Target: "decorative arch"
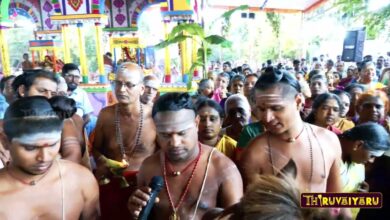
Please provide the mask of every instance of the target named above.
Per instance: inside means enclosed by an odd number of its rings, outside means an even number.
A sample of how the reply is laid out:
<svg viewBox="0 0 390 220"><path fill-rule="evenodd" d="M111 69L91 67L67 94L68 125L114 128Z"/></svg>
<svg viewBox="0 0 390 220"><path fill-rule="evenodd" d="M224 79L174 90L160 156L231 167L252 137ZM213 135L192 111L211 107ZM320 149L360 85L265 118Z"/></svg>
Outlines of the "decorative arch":
<svg viewBox="0 0 390 220"><path fill-rule="evenodd" d="M8 10L10 17L16 11L18 14L24 16L28 18L39 26L41 26L40 15L39 17L40 14L36 7L29 2L28 1L22 2L16 2L14 1L9 4L9 8Z"/></svg>
<svg viewBox="0 0 390 220"><path fill-rule="evenodd" d="M163 0L136 0L129 6L128 15L130 19L130 27L133 28L137 28L138 24L138 20L143 10L152 5L157 4L162 2L166 2Z"/></svg>

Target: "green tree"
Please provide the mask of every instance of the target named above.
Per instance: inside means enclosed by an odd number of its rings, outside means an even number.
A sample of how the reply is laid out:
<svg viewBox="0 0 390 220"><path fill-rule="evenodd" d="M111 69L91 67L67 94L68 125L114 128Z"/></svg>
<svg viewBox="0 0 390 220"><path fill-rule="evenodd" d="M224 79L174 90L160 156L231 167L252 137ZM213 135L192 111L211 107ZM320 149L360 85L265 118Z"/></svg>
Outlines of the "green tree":
<svg viewBox="0 0 390 220"><path fill-rule="evenodd" d="M175 26L169 34L166 40L161 42L154 47L159 48L164 48L170 45L179 43L188 39L195 39L198 43L199 48L197 52L197 61L193 62L188 72L189 74L189 80L188 87L190 88L192 84L192 78L194 70L198 67L202 67L203 71L203 75L205 78L207 69L206 66L208 58L211 54L210 45L220 45L224 47L230 47L232 44L223 37L218 35L214 35L206 36L203 28L199 24L195 23L182 23Z"/></svg>
<svg viewBox="0 0 390 220"><path fill-rule="evenodd" d="M390 19L390 3L378 10L373 12L368 11L368 2L370 1L364 0L336 0L334 5L340 12L345 20L350 21L346 23L349 24L356 20L362 19L365 26L366 26L367 38L370 39L375 39L378 35L384 31L387 36L390 37L390 29L388 22Z"/></svg>

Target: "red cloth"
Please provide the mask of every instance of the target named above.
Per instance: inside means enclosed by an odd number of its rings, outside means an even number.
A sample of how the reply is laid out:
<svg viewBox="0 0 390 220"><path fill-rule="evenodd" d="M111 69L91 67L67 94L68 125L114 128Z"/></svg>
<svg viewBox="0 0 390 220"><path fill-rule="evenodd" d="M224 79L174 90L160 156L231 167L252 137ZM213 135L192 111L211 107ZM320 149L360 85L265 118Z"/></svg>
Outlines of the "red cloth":
<svg viewBox="0 0 390 220"><path fill-rule="evenodd" d="M342 131L337 128L333 126L329 126L328 129L329 130L336 134L337 135L339 135L343 133Z"/></svg>
<svg viewBox="0 0 390 220"><path fill-rule="evenodd" d="M111 178L109 184L99 186L100 196L101 220L126 220L133 219L127 207L129 197L131 196L132 192L136 190L137 184L137 180L136 176L139 171L125 171L123 175L124 175L130 186L125 188L121 188L120 184L121 178Z"/></svg>

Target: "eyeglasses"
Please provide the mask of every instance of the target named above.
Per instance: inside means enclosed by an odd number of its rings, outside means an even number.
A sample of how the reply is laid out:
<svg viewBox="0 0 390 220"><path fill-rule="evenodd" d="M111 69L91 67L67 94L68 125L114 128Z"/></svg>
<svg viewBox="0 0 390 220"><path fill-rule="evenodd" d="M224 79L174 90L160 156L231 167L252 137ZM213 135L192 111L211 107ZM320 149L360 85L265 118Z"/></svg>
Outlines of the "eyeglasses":
<svg viewBox="0 0 390 220"><path fill-rule="evenodd" d="M116 88L118 88L118 89L123 87L124 86L129 89L131 89L137 85L139 84L134 84L131 82L123 82L118 80L114 80L116 81L113 81Z"/></svg>
<svg viewBox="0 0 390 220"><path fill-rule="evenodd" d="M63 76L66 78L80 79L82 77L80 75L66 74Z"/></svg>

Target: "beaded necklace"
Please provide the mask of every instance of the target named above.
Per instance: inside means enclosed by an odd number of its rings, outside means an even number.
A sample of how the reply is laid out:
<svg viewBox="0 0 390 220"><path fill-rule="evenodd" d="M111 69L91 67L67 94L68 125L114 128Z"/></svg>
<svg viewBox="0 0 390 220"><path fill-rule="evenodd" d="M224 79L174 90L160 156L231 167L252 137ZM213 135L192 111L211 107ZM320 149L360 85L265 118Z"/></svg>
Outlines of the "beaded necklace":
<svg viewBox="0 0 390 220"><path fill-rule="evenodd" d="M180 171L174 171L172 165L168 162L170 161L166 160L166 164L169 171L173 176L179 176L187 170L189 169L192 164L199 160L199 158L201 154L199 153L197 157L185 166L185 168ZM166 156L165 157L166 159Z"/></svg>
<svg viewBox="0 0 390 220"><path fill-rule="evenodd" d="M185 187L185 189L182 193L179 199L179 202L175 205L172 199L171 193L169 187L167 179L167 173L166 168L167 164L167 160L165 156L165 154L163 158L164 163L162 167L163 167L163 174L165 186L167 193L169 202L171 207L172 207L173 211L172 215L168 218L171 220L178 220L180 219L178 215L177 216L177 212L189 190L189 186L190 186L195 173L195 171L201 156L202 150L200 143L199 144L199 153L195 161L195 164L193 168L190 176Z"/></svg>
<svg viewBox="0 0 390 220"><path fill-rule="evenodd" d="M116 142L118 145L120 149L122 156L122 162L126 162L128 165L128 157L127 159L126 150L123 141L122 133L120 125L119 107L118 103L115 107L115 120L116 138ZM143 125L144 116L143 113L143 106L141 102L140 103L140 115L138 123L138 125L135 136L135 144L132 150L129 155L131 156L135 150L136 146L140 145L140 142Z"/></svg>
<svg viewBox="0 0 390 220"><path fill-rule="evenodd" d="M307 174L309 181L309 185L308 189L309 193L311 191L311 187L313 176L314 165L313 156L313 148L311 139L307 128L305 124L303 125L304 127L305 132L307 135L307 139L309 144L310 164L310 170L308 174ZM314 132L312 128L309 126L311 130L312 133L317 140L318 145L319 143L319 148L320 148L323 161L323 174L321 174L321 177L324 178L326 177L326 171L325 158L322 147L319 142L317 137ZM267 139L268 147L269 158L272 168L274 176L275 174L276 176L275 170L274 163L273 163L271 147L270 142L270 135L268 135ZM300 135L302 133L301 131Z"/></svg>

